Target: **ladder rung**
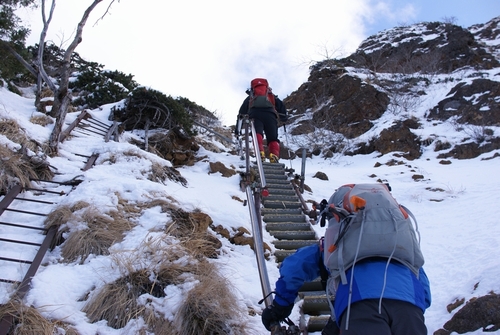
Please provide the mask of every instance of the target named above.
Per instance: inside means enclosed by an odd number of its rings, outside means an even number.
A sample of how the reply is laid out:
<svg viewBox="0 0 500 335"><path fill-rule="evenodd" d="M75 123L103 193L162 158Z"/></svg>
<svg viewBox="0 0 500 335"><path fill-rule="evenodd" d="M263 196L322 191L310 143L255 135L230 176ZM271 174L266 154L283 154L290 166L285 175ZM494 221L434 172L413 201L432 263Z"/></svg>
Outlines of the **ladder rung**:
<svg viewBox="0 0 500 335"><path fill-rule="evenodd" d="M15 284L20 284L20 282L15 280L6 279L0 278L0 282Z"/></svg>
<svg viewBox="0 0 500 335"><path fill-rule="evenodd" d="M34 215L42 216L46 216L49 214L45 214L33 212L20 210L7 208L4 210L20 213Z"/></svg>
<svg viewBox="0 0 500 335"><path fill-rule="evenodd" d="M44 231L48 230L46 228L36 227L24 225L0 221L0 225L13 226L11 227L23 228L37 230Z"/></svg>
<svg viewBox="0 0 500 335"><path fill-rule="evenodd" d="M25 241L14 240L10 239L0 238L0 241L4 242L13 243L29 245L37 246L41 246L41 243L37 243L33 242Z"/></svg>
<svg viewBox="0 0 500 335"><path fill-rule="evenodd" d="M46 189L28 188L25 188L25 190L37 191L45 193L49 193L61 195L61 196L65 194L64 191L58 191L60 192L55 191L51 191Z"/></svg>
<svg viewBox="0 0 500 335"><path fill-rule="evenodd" d="M47 204L56 204L53 202L45 201L41 200L33 199L20 198L16 197L15 199L21 201L33 202Z"/></svg>
<svg viewBox="0 0 500 335"><path fill-rule="evenodd" d="M0 260L14 262L30 264L33 262L31 261L15 259L4 257L0 257Z"/></svg>

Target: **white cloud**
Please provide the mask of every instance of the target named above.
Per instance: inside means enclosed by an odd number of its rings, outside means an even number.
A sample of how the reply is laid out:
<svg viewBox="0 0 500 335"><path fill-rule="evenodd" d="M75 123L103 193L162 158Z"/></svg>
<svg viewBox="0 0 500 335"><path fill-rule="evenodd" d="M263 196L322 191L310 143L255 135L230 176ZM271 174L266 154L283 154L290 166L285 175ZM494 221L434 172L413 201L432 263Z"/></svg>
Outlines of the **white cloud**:
<svg viewBox="0 0 500 335"><path fill-rule="evenodd" d="M226 125L233 123L250 81L253 77L262 76L268 78L275 92L281 97L287 96L308 79L310 63L322 60L327 56L345 56L355 50L370 33L368 24L379 29L381 21L385 23L383 30L403 22L413 22L418 18L416 10L418 1L407 2L364 0L311 0L307 2L273 1L255 0L251 2L228 0L189 0L172 2L149 0L115 2L103 19L99 20L108 8L109 0L97 6L88 21L83 33L83 40L76 50L84 59L102 64L110 70L117 70L133 75L137 82L173 96L183 96L207 108L223 118ZM48 37L59 45L62 39L68 39L91 0L66 0L58 2ZM23 12L23 16L32 23L33 33L28 44L38 43L41 23L41 14Z"/></svg>
<svg viewBox="0 0 500 335"><path fill-rule="evenodd" d="M109 2L96 7L84 30L82 43L75 50L85 59L103 64L107 68L133 74L139 83L174 96L181 95L223 115L226 122L233 123L249 82L254 76L268 77L276 93L283 97L289 94L307 79L309 62L324 59L325 50L343 49L352 52L364 37L363 19L368 13L367 0L336 1L314 0L304 3L296 3L282 0L242 2L223 0L208 1L192 0L171 3L150 0L132 1L123 0L114 4L103 20L96 22L106 10ZM49 38L59 45L63 35L67 39L73 31L90 1L70 0L58 3L49 32ZM33 13L28 16L33 28L30 44L38 42L40 13Z"/></svg>

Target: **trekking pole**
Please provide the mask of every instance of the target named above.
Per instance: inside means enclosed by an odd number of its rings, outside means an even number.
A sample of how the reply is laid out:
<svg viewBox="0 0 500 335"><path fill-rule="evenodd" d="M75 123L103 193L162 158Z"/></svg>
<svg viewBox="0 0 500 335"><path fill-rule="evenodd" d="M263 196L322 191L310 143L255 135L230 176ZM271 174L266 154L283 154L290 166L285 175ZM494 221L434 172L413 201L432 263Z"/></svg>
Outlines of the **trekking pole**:
<svg viewBox="0 0 500 335"><path fill-rule="evenodd" d="M286 146L288 150L288 156L290 157L289 162L290 160L290 169L293 170L293 165L291 157L291 152L289 148L288 134L286 130L286 124L283 124L283 128L285 133Z"/></svg>

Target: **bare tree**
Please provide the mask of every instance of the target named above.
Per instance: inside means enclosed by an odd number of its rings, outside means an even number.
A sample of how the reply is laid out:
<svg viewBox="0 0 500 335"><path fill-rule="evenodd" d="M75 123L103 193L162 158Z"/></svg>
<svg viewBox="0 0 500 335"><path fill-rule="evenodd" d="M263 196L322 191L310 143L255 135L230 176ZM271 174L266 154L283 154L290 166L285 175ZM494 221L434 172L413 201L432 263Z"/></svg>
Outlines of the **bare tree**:
<svg viewBox="0 0 500 335"><path fill-rule="evenodd" d="M71 73L71 56L76 48L82 41L83 29L91 13L97 5L104 0L94 0L92 4L87 8L78 24L75 36L72 42L64 53L62 63L59 69L60 80L59 85L54 92L54 103L51 110L50 115L56 118L55 125L49 139L49 147L52 153L57 153L57 148L62 128L71 100L71 92L69 89L69 80ZM112 0L108 8L113 4L116 0ZM106 13L101 18L105 16L107 12Z"/></svg>
<svg viewBox="0 0 500 335"><path fill-rule="evenodd" d="M43 81L45 81L47 85L51 90L52 92L56 92L56 87L50 79L46 73L43 64L43 57L45 44L45 40L49 25L52 19L53 14L55 7L55 0L52 0L52 3L48 18L46 18L45 9L45 0L41 0L41 6L43 25L42 32L40 33L39 46L37 56L34 63L38 70L37 74L36 97L35 105L39 111L40 109L40 100L41 92Z"/></svg>

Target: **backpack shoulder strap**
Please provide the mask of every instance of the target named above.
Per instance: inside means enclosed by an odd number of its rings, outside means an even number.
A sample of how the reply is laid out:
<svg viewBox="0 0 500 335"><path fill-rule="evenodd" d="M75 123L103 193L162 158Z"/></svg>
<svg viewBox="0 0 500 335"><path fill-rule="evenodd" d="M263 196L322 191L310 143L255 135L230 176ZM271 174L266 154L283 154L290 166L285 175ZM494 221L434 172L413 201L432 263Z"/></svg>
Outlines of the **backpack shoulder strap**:
<svg viewBox="0 0 500 335"><path fill-rule="evenodd" d="M410 216L413 221L415 225L415 231L417 235L418 241L419 245L420 244L421 238L420 233L418 229L418 224L416 219L414 215L408 208L403 205L400 204L399 206Z"/></svg>
<svg viewBox="0 0 500 335"><path fill-rule="evenodd" d="M325 266L323 257L324 253L324 237L322 237L319 242L320 244L320 256L318 262L319 271L320 271L321 284L324 290L325 290L327 286L327 282L329 277L329 273Z"/></svg>

